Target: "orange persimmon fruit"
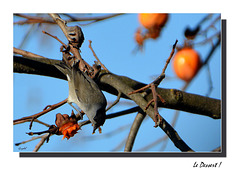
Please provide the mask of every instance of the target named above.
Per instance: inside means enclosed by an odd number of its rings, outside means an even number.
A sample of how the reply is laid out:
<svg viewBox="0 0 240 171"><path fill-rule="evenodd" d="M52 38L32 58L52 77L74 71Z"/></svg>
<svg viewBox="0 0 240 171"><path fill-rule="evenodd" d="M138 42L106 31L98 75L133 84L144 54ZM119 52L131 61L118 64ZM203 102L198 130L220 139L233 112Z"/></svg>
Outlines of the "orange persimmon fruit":
<svg viewBox="0 0 240 171"><path fill-rule="evenodd" d="M199 55L194 49L187 47L182 49L177 52L173 59L173 68L177 76L181 79L187 82L188 82L193 79L193 78L197 73L201 65L201 61Z"/></svg>
<svg viewBox="0 0 240 171"><path fill-rule="evenodd" d="M150 29L156 27L163 27L167 21L168 19L168 14L164 13L140 13L138 16L139 21L142 25L143 26L147 29Z"/></svg>
<svg viewBox="0 0 240 171"><path fill-rule="evenodd" d="M80 128L78 124L73 122L67 122L66 124L62 125L59 129L59 131L63 134L63 138L62 139L66 138L69 139L69 138L74 136Z"/></svg>
<svg viewBox="0 0 240 171"><path fill-rule="evenodd" d="M63 139L65 138L69 139L69 138L74 136L80 128L77 122L75 114L74 114L72 110L72 113L70 117L68 116L70 115L64 114L59 114L61 113L56 114L56 118L55 122L56 124L59 128L58 136L59 135L63 135Z"/></svg>

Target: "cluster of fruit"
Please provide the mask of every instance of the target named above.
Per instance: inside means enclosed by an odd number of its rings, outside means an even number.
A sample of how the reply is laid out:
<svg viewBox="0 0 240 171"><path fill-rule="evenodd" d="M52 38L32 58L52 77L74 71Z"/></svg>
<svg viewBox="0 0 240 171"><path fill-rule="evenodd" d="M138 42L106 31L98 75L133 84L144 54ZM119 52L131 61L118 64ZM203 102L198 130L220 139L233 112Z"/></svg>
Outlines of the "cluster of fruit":
<svg viewBox="0 0 240 171"><path fill-rule="evenodd" d="M191 81L197 73L200 68L202 63L200 59L199 55L192 47L188 46L184 46L183 48L179 49L173 59L173 69L178 77L183 80L187 82ZM142 13L138 14L138 19L140 23L146 30L145 32L142 32L142 27L138 28L135 34L135 40L139 46L140 47L142 47L146 39L155 39L159 37L161 30L165 25L168 20L169 15L164 13ZM184 35L189 40L189 36ZM199 31L197 29L196 33ZM195 33L194 36L196 35Z"/></svg>

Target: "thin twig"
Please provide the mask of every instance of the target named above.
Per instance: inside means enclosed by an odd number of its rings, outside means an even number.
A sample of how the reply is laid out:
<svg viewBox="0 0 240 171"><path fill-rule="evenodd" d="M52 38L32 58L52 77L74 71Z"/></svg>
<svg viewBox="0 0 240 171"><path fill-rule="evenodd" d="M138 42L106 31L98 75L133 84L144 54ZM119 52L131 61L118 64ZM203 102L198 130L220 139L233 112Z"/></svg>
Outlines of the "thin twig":
<svg viewBox="0 0 240 171"><path fill-rule="evenodd" d="M172 58L175 51L175 50L178 40L176 40L172 48L172 50L169 57L168 58L163 69L161 74L151 83L145 86L143 87L145 88L141 88L132 92L128 93L128 95L131 95L138 92L148 88L150 87L152 92L153 98L153 100L152 100L146 105L145 109L149 108L150 104L153 102L154 102L154 118L155 126L153 127L158 127L159 123L162 122L163 117L159 114L158 109L158 102L157 97L159 97L160 101L163 103L165 103L165 101L156 91L157 86L158 86L165 77L165 72L169 63L170 63L171 58Z"/></svg>
<svg viewBox="0 0 240 171"><path fill-rule="evenodd" d="M120 92L118 92L118 94L117 98L112 104L107 107L106 111L110 110L110 109L118 103L121 97L122 93Z"/></svg>
<svg viewBox="0 0 240 171"><path fill-rule="evenodd" d="M28 140L20 142L21 143L15 143L16 146L20 146L19 145L27 143L40 138L44 137L46 135L41 135L39 136L35 136Z"/></svg>
<svg viewBox="0 0 240 171"><path fill-rule="evenodd" d="M167 60L166 61L165 65L162 71L162 72L159 77L156 78L152 83L154 83L157 87L165 77L165 72L167 68L167 67L171 60L174 54L176 46L178 42L178 40L176 40L172 47L172 50Z"/></svg>
<svg viewBox="0 0 240 171"><path fill-rule="evenodd" d="M133 91L127 94L129 95L134 94L138 92L142 91L150 87L151 87L151 85L152 83L157 86L158 86L165 77L165 72L169 63L170 63L170 61L172 58L175 51L175 50L178 40L176 40L172 48L172 50L169 57L168 58L163 69L161 74L151 83L139 89Z"/></svg>
<svg viewBox="0 0 240 171"><path fill-rule="evenodd" d="M90 39L89 42L89 47L91 50L94 56L101 66L102 68L108 72L110 71L105 67L105 65L101 63L101 62L94 51L91 45L92 41Z"/></svg>
<svg viewBox="0 0 240 171"><path fill-rule="evenodd" d="M170 62L172 58L175 51L175 50L178 40L176 40L172 48L172 50L169 57L168 58L162 71L162 73L165 73L166 70L168 65Z"/></svg>
<svg viewBox="0 0 240 171"><path fill-rule="evenodd" d="M113 14L105 16L95 17L89 17L79 18L75 18L76 20L81 21L92 21L92 22L85 24L81 24L84 25L88 25L96 22L101 21L112 18L118 16L123 15L123 13L119 13L117 14Z"/></svg>
<svg viewBox="0 0 240 171"><path fill-rule="evenodd" d="M121 116L133 113L138 111L139 109L140 111L140 107L138 106L134 107L129 109L114 113L110 114L109 113L106 117L106 119L110 119ZM83 126L91 123L90 120L86 120L86 121L79 122L78 124L80 128Z"/></svg>
<svg viewBox="0 0 240 171"><path fill-rule="evenodd" d="M106 117L106 119L110 119L121 116L128 114L130 114L136 112L141 109L139 106L135 106L137 107L133 107L129 109L114 113L110 114L109 113Z"/></svg>
<svg viewBox="0 0 240 171"><path fill-rule="evenodd" d="M26 19L26 20L15 22L13 23L16 24L22 25L25 24L29 24L44 23L50 24L54 24L56 23L48 18L44 17L31 16L29 15L19 14L15 14L13 15L18 16Z"/></svg>
<svg viewBox="0 0 240 171"><path fill-rule="evenodd" d="M32 120L30 117L29 119L17 121L16 121L12 124L15 125L27 122L31 122ZM33 119L35 120L33 121L43 125L47 127L50 127L50 125L41 121L37 119Z"/></svg>
<svg viewBox="0 0 240 171"><path fill-rule="evenodd" d="M80 24L83 25L88 25L96 22L101 21L112 18L117 16L124 15L121 13L117 14L112 14L104 16L86 17L78 17L72 16L68 14L62 14L67 16L71 19L65 20L65 21L69 23L72 22L91 21L92 22L85 24ZM55 24L57 23L45 17L40 17L27 15L21 14L15 14L13 15L18 16L26 19L27 20L17 21L19 22L14 22L14 24L20 24L18 25L29 24L42 23L51 24Z"/></svg>
<svg viewBox="0 0 240 171"><path fill-rule="evenodd" d="M221 15L218 15L210 24L210 25L200 32L199 31L199 35L206 34L209 29L215 26L214 25L214 24L221 19Z"/></svg>
<svg viewBox="0 0 240 171"><path fill-rule="evenodd" d="M67 99L64 100L56 104L52 105L50 105L52 106L36 114L29 116L14 120L13 123L17 123L21 121L22 123L25 122L29 121L30 118L31 120L30 124L29 129L31 129L33 121L39 117L59 107L66 103L67 103Z"/></svg>
<svg viewBox="0 0 240 171"><path fill-rule="evenodd" d="M130 95L131 95L144 90L150 87L150 84L147 85L143 87L133 91L127 94Z"/></svg>
<svg viewBox="0 0 240 171"><path fill-rule="evenodd" d="M50 135L48 134L50 133L48 133L44 134L41 138L41 139L37 145L35 147L33 151L33 152L37 152L47 139Z"/></svg>
<svg viewBox="0 0 240 171"><path fill-rule="evenodd" d="M203 66L208 63L209 60L216 49L220 44L221 42L221 38L219 37L217 42L211 49L209 53L205 59L204 63L203 61Z"/></svg>
<svg viewBox="0 0 240 171"><path fill-rule="evenodd" d="M191 45L197 46L198 45L203 45L209 42L212 42L213 38L217 37L219 39L220 38L220 34L222 33L218 32L208 38L202 41L190 44Z"/></svg>
<svg viewBox="0 0 240 171"><path fill-rule="evenodd" d="M42 31L42 33L46 34L51 37L52 37L58 41L66 48L67 48L67 45L62 42L57 36L54 36L49 33L45 31Z"/></svg>
<svg viewBox="0 0 240 171"><path fill-rule="evenodd" d="M47 58L33 53L23 50L13 47L13 53L21 55L27 57L42 58L48 59Z"/></svg>

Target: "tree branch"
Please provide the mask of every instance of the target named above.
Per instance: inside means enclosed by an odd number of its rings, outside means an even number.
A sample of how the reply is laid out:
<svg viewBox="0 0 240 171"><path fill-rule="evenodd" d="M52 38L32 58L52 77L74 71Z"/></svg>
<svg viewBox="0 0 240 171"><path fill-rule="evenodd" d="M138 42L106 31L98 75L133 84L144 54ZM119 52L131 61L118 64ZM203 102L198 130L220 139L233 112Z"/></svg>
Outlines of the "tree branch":
<svg viewBox="0 0 240 171"><path fill-rule="evenodd" d="M136 112L140 110L140 107L137 106L129 109L128 109L118 112L110 114L109 113L106 117L106 119L110 119L121 116L126 115L131 113ZM91 123L90 120L85 120L87 121L83 121L78 123L81 129L82 125L83 126Z"/></svg>
<svg viewBox="0 0 240 171"><path fill-rule="evenodd" d="M84 22L88 21L91 22L83 25L86 25L91 24L96 22L101 21L112 18L117 16L124 15L121 13L117 14L113 14L100 16L86 17L79 17L68 14L62 14L69 17L69 19L65 20L65 21L69 23L72 22L80 22L84 21ZM56 22L55 22L49 18L43 16L43 17L34 16L30 15L18 14L13 14L16 16L23 18L25 18L25 20L17 21L19 22L14 22L14 24L22 25L27 24L34 24L39 23L44 24L42 23L49 24L56 24Z"/></svg>
<svg viewBox="0 0 240 171"><path fill-rule="evenodd" d="M133 145L137 134L142 122L144 119L146 115L147 114L142 111L140 111L137 115L133 123L129 133L125 147L124 152L131 152L132 150Z"/></svg>
<svg viewBox="0 0 240 171"><path fill-rule="evenodd" d="M108 73L109 74L105 74L105 76L100 78L100 82L103 82L113 87L117 87L119 91L120 91L135 102L143 111L147 105L147 101L138 93L136 94L128 95L129 93L133 91L133 89L123 82L119 78L112 74ZM181 151L188 152L193 150L182 140L178 134L170 124L163 118L160 119L163 120L159 123L159 127L165 132L172 141L176 147L180 149ZM150 105L148 109L146 112L152 119L153 121L155 116L154 113L154 108L151 106Z"/></svg>
<svg viewBox="0 0 240 171"><path fill-rule="evenodd" d="M131 99L144 110L147 104L147 101L138 93L139 94L128 95L128 93L133 91L132 87L128 86L127 82L121 81L125 79L121 79L127 77L122 77L109 73L104 73L104 72L99 76L99 80L103 85L107 85L111 87L116 90L116 89L122 92L127 97ZM178 134L165 119L162 118L162 121L159 126L160 126L165 133L166 133L175 145L178 148L182 151L192 151L190 147L182 140ZM154 110L152 106L150 106L146 112L154 121ZM18 68L15 69L16 64L14 59L14 71L18 70L16 69ZM33 71L35 70L32 70L35 67L30 65L26 67L34 67L30 69ZM37 62L36 61L39 63L40 62L38 61L42 59L38 59L37 60L33 62ZM128 78L132 82L134 82L135 81ZM49 73L53 74L50 72L46 72L45 70L45 73ZM39 69L41 70L41 66L40 68L38 64ZM50 60L47 60L47 62L50 62ZM56 60L52 61L55 62L56 62ZM46 63L43 64L46 65ZM58 71L58 73L57 76L59 73Z"/></svg>
<svg viewBox="0 0 240 171"><path fill-rule="evenodd" d="M172 109L179 110L210 117L214 119L221 119L221 102L220 100L202 96L189 93L175 89L171 89L157 88L157 93L161 94L162 98L167 102L165 104L159 103L159 107L167 108ZM60 60L47 59L39 58L33 58L14 56L14 72L17 73L33 74L38 75L48 76L61 79L67 80L66 76L56 69L53 65L61 62ZM117 92L118 87L117 83L114 83L110 80L113 75L116 78L120 81L125 83L128 86L135 90L140 88L146 85L146 84L139 82L124 76L119 76L111 73L107 73L103 71L101 71L98 78L98 83L100 88L105 91L109 93L118 96L118 90ZM152 93L148 93L144 98L149 102L152 98ZM123 94L120 96L123 98L129 99L129 97Z"/></svg>
<svg viewBox="0 0 240 171"><path fill-rule="evenodd" d="M29 119L31 119L29 127L30 130L32 126L32 125L34 121L34 120L43 115L63 105L66 103L67 103L67 99L64 100L56 104L52 105L50 105L47 107L42 111L36 114L30 116L19 118L21 119L17 119L13 121L13 124L21 123L29 121Z"/></svg>
<svg viewBox="0 0 240 171"><path fill-rule="evenodd" d="M26 51L19 49L14 47L13 49L13 53L18 54L24 56L38 58L46 58L44 57L39 55Z"/></svg>
<svg viewBox="0 0 240 171"><path fill-rule="evenodd" d="M33 152L37 152L47 139L50 135L48 134L50 133L48 133L44 134L42 137L41 135L41 140L39 142L35 147L33 151Z"/></svg>

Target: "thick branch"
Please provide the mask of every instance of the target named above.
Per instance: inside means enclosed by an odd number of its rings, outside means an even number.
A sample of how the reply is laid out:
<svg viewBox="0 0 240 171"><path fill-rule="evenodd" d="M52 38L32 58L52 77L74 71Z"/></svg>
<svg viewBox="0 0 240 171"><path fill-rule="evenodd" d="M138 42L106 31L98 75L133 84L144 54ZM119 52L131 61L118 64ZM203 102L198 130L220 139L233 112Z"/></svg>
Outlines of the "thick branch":
<svg viewBox="0 0 240 171"><path fill-rule="evenodd" d="M133 91L133 89L125 83L119 79L119 78L112 74L108 73L103 76L101 76L100 81L117 88L117 89L131 99L132 99L143 111L147 105L147 101L138 93L136 94L128 95L129 93ZM178 134L174 129L164 118L161 118L161 122L159 123L159 127L165 132L172 141L176 147L180 149L181 151L188 152L192 151L192 149L182 140ZM152 118L154 120L155 115L154 114L154 108L151 106L149 106L148 111L147 109L146 114Z"/></svg>
<svg viewBox="0 0 240 171"><path fill-rule="evenodd" d="M169 89L157 88L157 92L164 98L166 102L165 104L159 103L159 107L167 108L189 112L194 114L198 114L210 117L216 119L221 119L221 101L219 100L202 96L188 93L178 90L173 89ZM48 76L56 78L65 79L66 81L66 76L64 75L53 66L53 64L60 63L60 60L46 59L34 58L22 57L14 56L14 72L17 73L35 74L38 75ZM138 89L146 85L140 82L136 81L124 76L120 76L110 73L106 74L103 70L99 75L98 83L101 89L111 94L118 95L117 89L119 85L112 84L114 82L108 81L112 75L113 76L133 89ZM150 93L144 97L149 102L152 98L152 94ZM126 95L122 94L122 98L128 98Z"/></svg>
<svg viewBox="0 0 240 171"><path fill-rule="evenodd" d="M117 89L121 92L126 96L131 99L139 106L140 106L143 111L147 104L147 102L139 93L131 95L127 95L134 90L124 82L122 81L121 77L115 75L110 73L102 73L100 76L99 80L102 84L107 85L115 89ZM169 137L175 145L178 148L182 151L192 151L192 149L182 140L178 134L165 119L162 118L162 121L159 126ZM146 112L154 121L154 111L153 107L150 106ZM16 64L14 59L14 69ZM32 66L26 66L29 67L34 67ZM16 72L17 68L13 70L15 70ZM38 61L39 63L39 58Z"/></svg>
<svg viewBox="0 0 240 171"><path fill-rule="evenodd" d="M207 97L189 93L182 91L174 89L171 89L157 88L157 91L166 102L163 105L160 101L159 103L159 107L167 108L184 111L189 112L194 114L198 114L211 117L211 118L216 119L220 119L221 117L221 102L220 100ZM101 89L115 95L117 95L117 90L113 88L118 86L119 85L114 85L114 83L108 82L110 84L106 84L106 80L110 78L104 78L109 76L107 74L103 74L99 76L101 77L100 81L100 85ZM138 89L146 85L140 82L136 81L124 76L120 76L112 74L109 75L113 75L120 80L126 84L130 87L134 89ZM148 101L152 100L152 93L150 92L149 94L144 97ZM122 97L127 98L127 97L123 95Z"/></svg>

